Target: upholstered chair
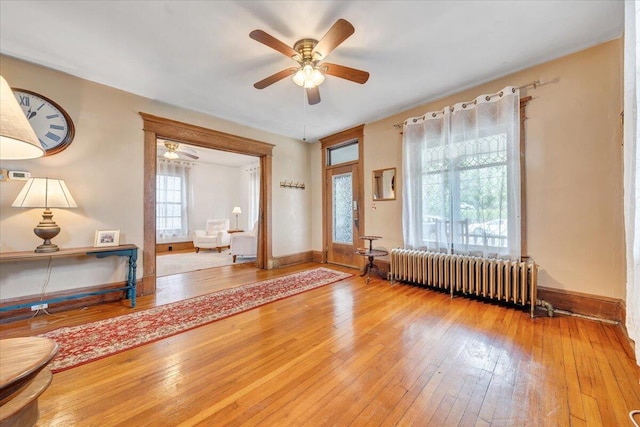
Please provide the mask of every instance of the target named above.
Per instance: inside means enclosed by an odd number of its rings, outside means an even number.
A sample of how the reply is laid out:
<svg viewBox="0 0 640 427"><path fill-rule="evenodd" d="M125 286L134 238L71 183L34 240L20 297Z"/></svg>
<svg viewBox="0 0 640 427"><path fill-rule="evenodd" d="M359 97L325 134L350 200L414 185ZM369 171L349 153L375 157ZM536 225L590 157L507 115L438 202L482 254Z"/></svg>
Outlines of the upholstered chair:
<svg viewBox="0 0 640 427"><path fill-rule="evenodd" d="M258 222L255 222L252 232L244 232L234 233L231 235L230 244L231 254L233 257L233 262L235 263L238 256L255 257L257 254L257 236Z"/></svg>
<svg viewBox="0 0 640 427"><path fill-rule="evenodd" d="M195 230L194 233L193 243L197 253L201 249L209 249L216 248L220 253L223 247L229 246L230 242L230 236L227 231L229 228L229 218L224 219L207 219L205 230Z"/></svg>

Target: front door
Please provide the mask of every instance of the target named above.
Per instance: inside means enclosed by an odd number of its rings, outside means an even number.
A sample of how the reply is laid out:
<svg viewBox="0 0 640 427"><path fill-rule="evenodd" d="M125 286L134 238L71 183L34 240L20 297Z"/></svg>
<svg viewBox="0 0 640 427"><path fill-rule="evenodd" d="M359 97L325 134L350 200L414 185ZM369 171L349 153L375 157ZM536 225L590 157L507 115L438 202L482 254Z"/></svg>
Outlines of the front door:
<svg viewBox="0 0 640 427"><path fill-rule="evenodd" d="M359 242L360 218L360 208L358 198L358 164L334 167L327 170L326 192L327 196L326 216L327 230L327 262L353 267L359 266L362 262L355 253Z"/></svg>

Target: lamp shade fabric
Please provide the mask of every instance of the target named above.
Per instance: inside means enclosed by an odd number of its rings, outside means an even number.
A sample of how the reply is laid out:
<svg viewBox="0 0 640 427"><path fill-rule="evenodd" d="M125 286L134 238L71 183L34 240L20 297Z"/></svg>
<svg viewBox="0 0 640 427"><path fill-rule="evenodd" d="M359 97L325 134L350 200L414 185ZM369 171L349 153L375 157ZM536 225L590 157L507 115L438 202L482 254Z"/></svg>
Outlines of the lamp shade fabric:
<svg viewBox="0 0 640 427"><path fill-rule="evenodd" d="M64 181L59 179L39 178L29 178L15 200L11 207L32 208L74 208L78 206L70 193Z"/></svg>
<svg viewBox="0 0 640 427"><path fill-rule="evenodd" d="M240 207L234 207L232 211L232 214L241 214L242 212Z"/></svg>
<svg viewBox="0 0 640 427"><path fill-rule="evenodd" d="M34 131L17 101L13 92L5 79L0 75L0 160L30 159L40 157L44 155L44 151Z"/></svg>

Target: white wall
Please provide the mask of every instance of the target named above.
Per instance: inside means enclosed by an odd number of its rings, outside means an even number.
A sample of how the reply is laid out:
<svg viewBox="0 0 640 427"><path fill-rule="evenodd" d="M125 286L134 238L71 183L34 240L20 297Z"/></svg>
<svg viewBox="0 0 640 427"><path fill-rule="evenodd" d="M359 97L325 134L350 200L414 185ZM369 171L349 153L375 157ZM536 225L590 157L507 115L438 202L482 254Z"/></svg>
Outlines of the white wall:
<svg viewBox="0 0 640 427"><path fill-rule="evenodd" d="M240 206L244 213L246 209L246 196L247 190L242 180L243 172L241 168L202 163L192 169L193 191L194 198L193 203L194 211L192 217L193 222L190 226L190 231L197 229L204 229L207 219L219 219L228 218L230 222L230 227L235 229L235 216L231 212L235 206Z"/></svg>
<svg viewBox="0 0 640 427"><path fill-rule="evenodd" d="M62 106L70 115L76 126L76 135L72 144L59 154L32 160L0 162L0 169L28 170L33 175L64 179L78 204L78 209L54 210L54 218L63 230L54 240L61 248L92 246L95 229L121 229L121 243L132 243L143 248L143 155L144 135L139 111L274 144L273 169L273 255L277 256L311 249L308 192L291 193L279 191L278 183L281 178L306 180L308 175L308 145L301 141L269 133L196 112L178 108L5 56L0 56L2 74L11 86L34 91L50 98ZM52 291L123 281L126 275L124 259L109 258L101 260L87 259L54 259L47 290ZM0 182L0 248L3 252L32 250L41 242L31 231L41 218L39 209L23 210L9 207L22 186L22 182ZM0 299L37 294L47 278L47 262L35 263L3 263L0 269ZM219 213L231 217L232 202ZM143 276L141 250L138 265L138 277Z"/></svg>

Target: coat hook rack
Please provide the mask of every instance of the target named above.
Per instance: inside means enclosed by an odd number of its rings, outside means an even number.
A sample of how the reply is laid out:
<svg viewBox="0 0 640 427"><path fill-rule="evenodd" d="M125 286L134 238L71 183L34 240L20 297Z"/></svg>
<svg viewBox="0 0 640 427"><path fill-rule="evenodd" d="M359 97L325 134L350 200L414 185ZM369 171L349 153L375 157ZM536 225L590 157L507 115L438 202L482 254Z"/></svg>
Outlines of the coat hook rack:
<svg viewBox="0 0 640 427"><path fill-rule="evenodd" d="M280 183L280 187L287 188L300 189L304 190L305 188L305 184L291 181L281 181Z"/></svg>

